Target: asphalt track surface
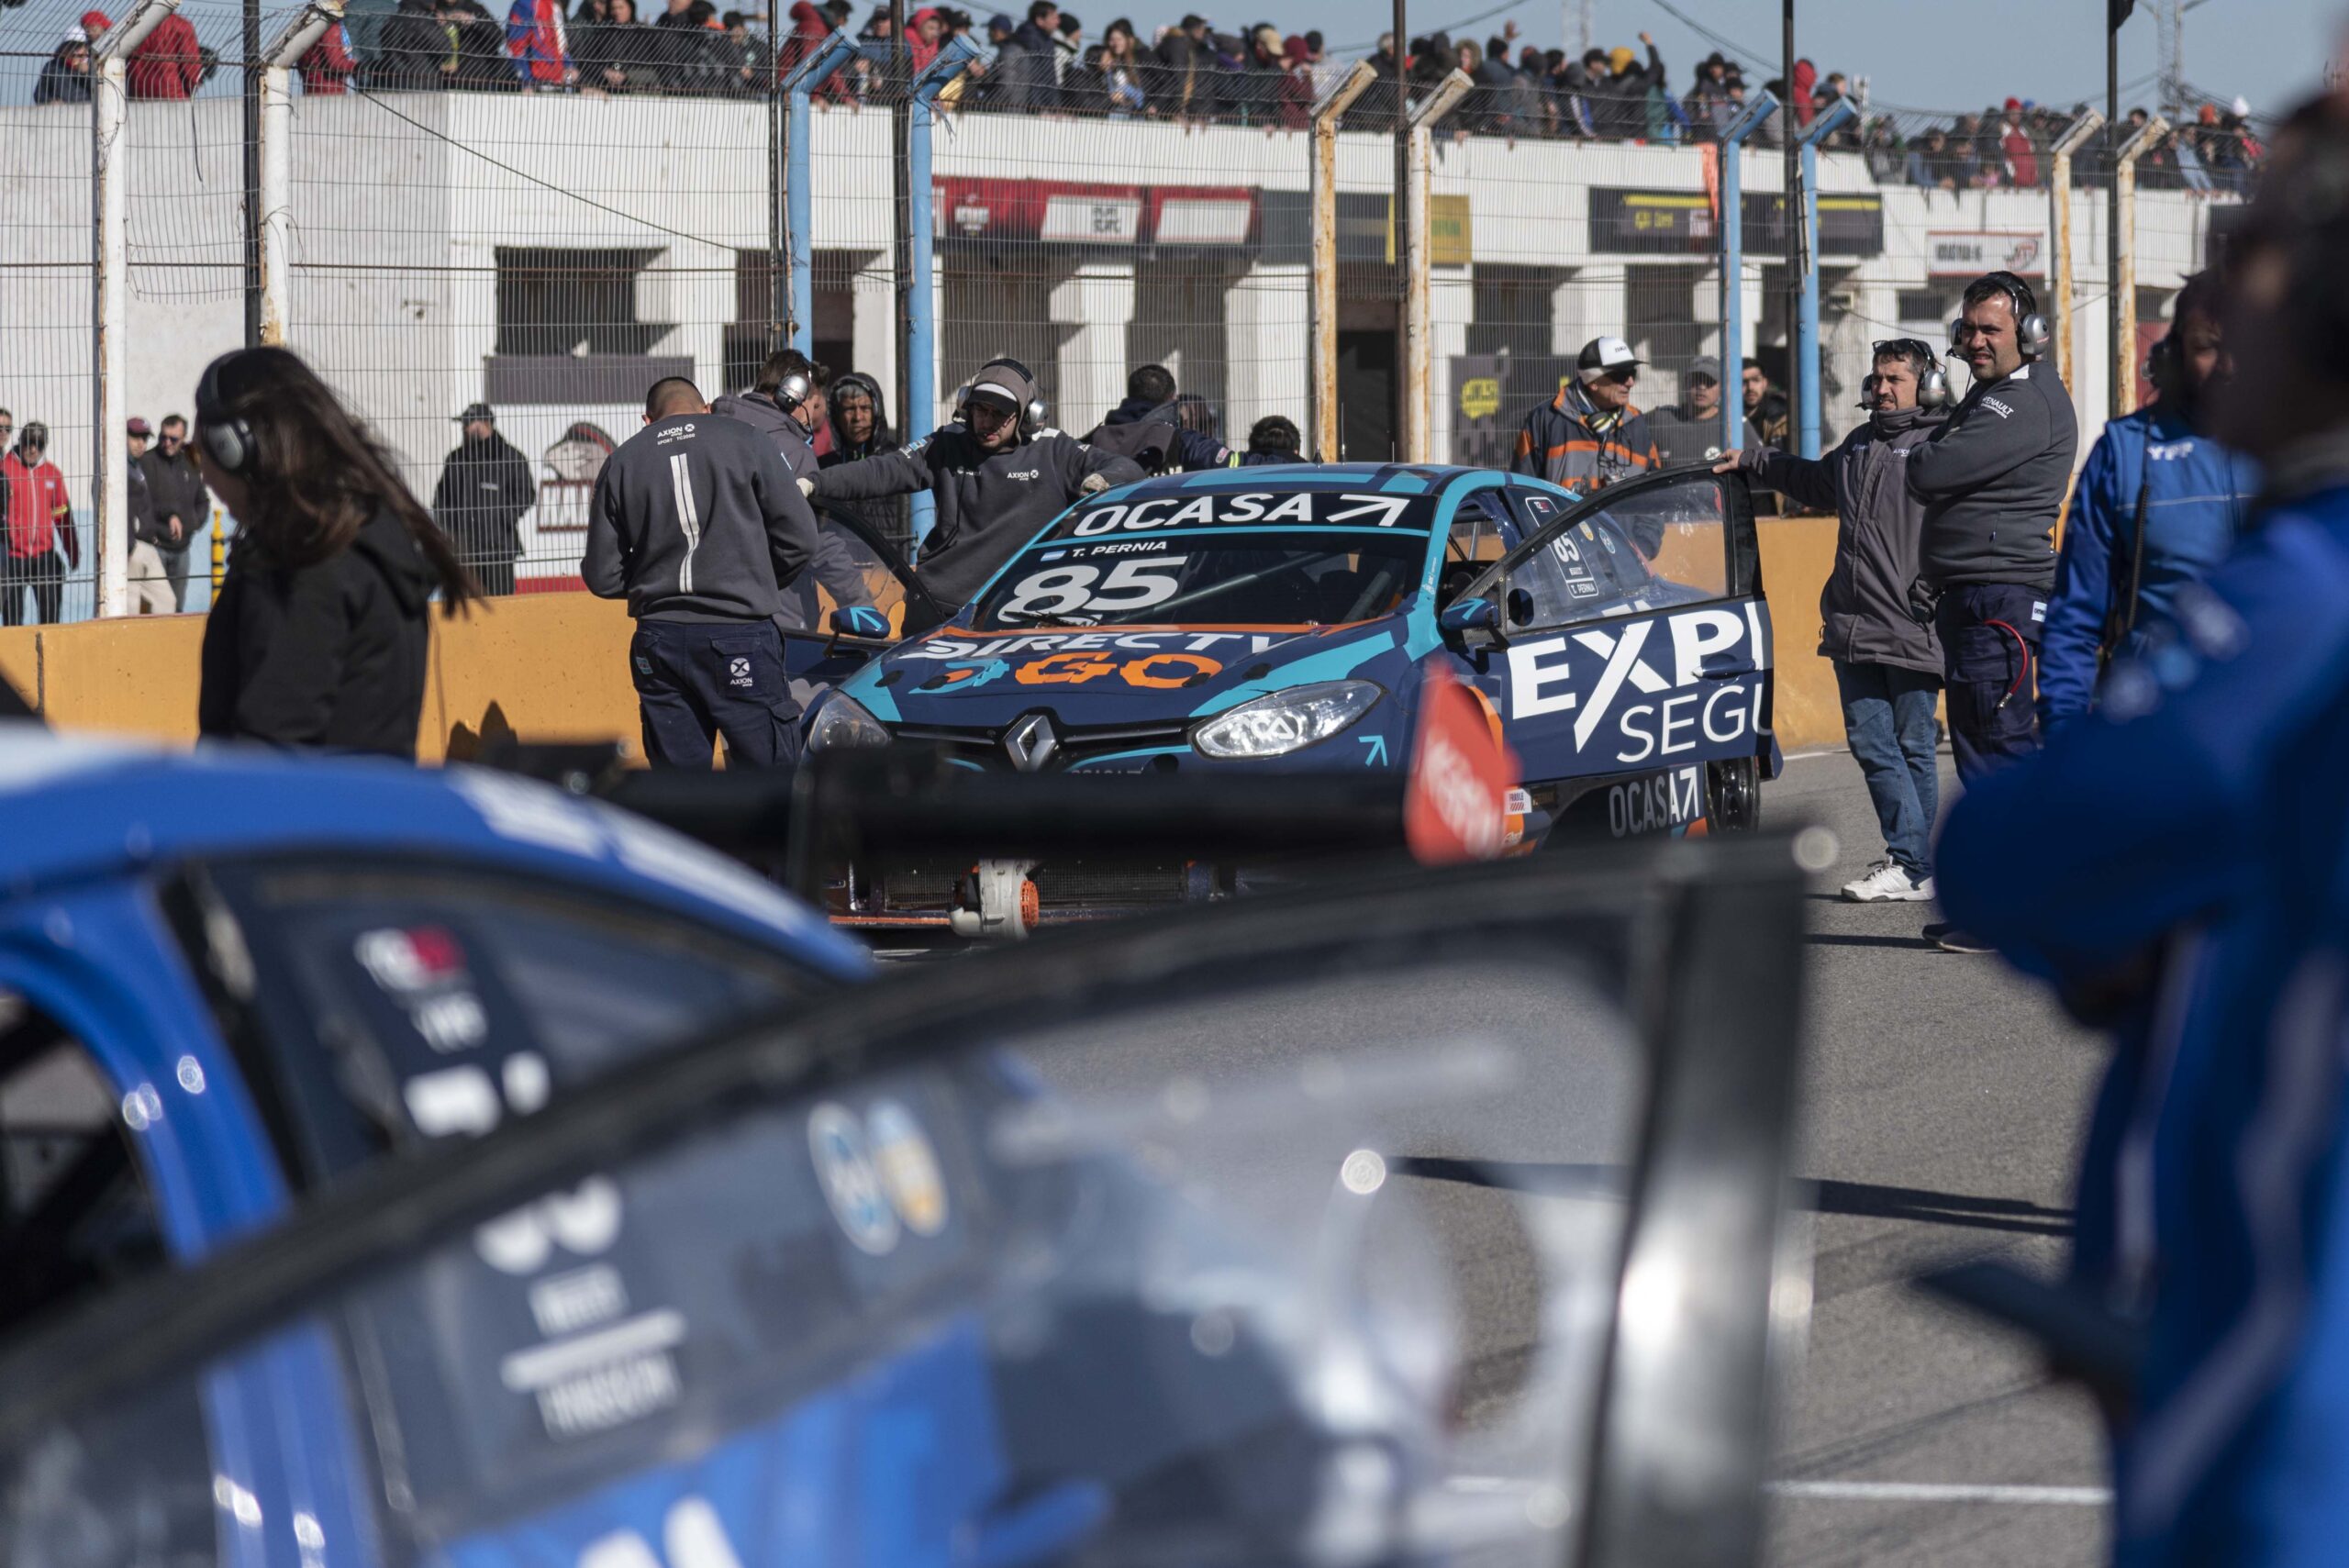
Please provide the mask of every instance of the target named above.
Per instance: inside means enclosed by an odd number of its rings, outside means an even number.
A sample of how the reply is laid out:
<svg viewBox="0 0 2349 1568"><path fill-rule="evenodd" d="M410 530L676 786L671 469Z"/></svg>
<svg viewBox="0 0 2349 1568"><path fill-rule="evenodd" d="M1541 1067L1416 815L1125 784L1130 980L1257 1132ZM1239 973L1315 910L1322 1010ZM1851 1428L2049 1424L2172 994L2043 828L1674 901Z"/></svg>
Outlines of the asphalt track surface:
<svg viewBox="0 0 2349 1568"><path fill-rule="evenodd" d="M2049 1383L2026 1346L1916 1292L1915 1274L1956 1261L1994 1257L2052 1273L2068 1249L2073 1159L2101 1049L1995 958L1941 953L1919 937L1929 906L1843 904L1834 892L1881 851L1857 768L1841 752L1797 759L1764 798L1772 826L1815 822L1836 835L1842 856L1809 895L1807 1057L1798 1171L1807 1181L1815 1299L1805 1352L1791 1376L1774 1471L1767 1562L1792 1564L2090 1564L2106 1555L2105 1473L2093 1413L2084 1397ZM1382 1151L1390 1176L1364 1248L1397 1298L1441 1296L1457 1351L1447 1396L1472 1433L1507 1429L1526 1406L1541 1319L1563 1288L1532 1263L1526 1226L1557 1226L1566 1256L1606 1253L1616 1170L1627 1153L1625 1082L1609 1063L1620 1046L1595 995L1503 973L1446 973L1301 990L1266 1005L1204 1004L1088 1038L1036 1042L1030 1058L1059 1092L1149 1147L1261 1234L1293 1237L1300 1253L1319 1244L1332 1204L1330 1174L1355 1146ZM1333 1119L1295 1095L1298 1062L1409 1041L1402 1060L1457 1059L1425 1044L1443 1038L1498 1051L1504 1082L1394 1082ZM1538 1442L1493 1446L1491 1470L1522 1478ZM1197 1102L1172 1119L1165 1107L1188 1095Z"/></svg>

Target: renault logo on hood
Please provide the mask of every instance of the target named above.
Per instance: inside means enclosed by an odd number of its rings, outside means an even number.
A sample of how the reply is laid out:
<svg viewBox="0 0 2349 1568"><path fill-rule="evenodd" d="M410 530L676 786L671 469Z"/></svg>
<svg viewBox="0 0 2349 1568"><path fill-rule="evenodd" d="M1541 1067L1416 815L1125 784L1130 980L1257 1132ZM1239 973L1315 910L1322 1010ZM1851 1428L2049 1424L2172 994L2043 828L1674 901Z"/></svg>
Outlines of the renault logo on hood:
<svg viewBox="0 0 2349 1568"><path fill-rule="evenodd" d="M1008 757L1015 770L1023 773L1037 773L1049 766L1060 745L1050 715L1039 712L1027 715L1015 721L1005 733L1003 743Z"/></svg>

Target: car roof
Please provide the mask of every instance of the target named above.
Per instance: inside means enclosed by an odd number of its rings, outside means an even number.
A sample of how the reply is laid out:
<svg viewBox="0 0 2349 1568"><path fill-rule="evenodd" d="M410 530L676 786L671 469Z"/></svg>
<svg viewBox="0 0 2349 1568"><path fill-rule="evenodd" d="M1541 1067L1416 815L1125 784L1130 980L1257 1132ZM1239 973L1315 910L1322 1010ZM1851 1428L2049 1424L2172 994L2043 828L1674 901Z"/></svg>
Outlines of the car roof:
<svg viewBox="0 0 2349 1568"><path fill-rule="evenodd" d="M99 737L56 734L34 723L0 721L0 806L13 829L0 838L0 915L12 904L86 882L134 876L175 861L299 853L429 857L473 868L570 880L730 929L845 981L867 977L871 960L818 913L740 864L656 824L513 774L464 766L426 770L383 759L295 756L260 748L208 745L188 753Z"/></svg>
<svg viewBox="0 0 2349 1568"><path fill-rule="evenodd" d="M1507 478L1494 470L1451 465L1382 463L1313 463L1212 469L1152 476L1116 489L1102 496L1134 501L1219 489L1374 491L1396 494L1440 494L1464 478L1480 477L1493 484Z"/></svg>

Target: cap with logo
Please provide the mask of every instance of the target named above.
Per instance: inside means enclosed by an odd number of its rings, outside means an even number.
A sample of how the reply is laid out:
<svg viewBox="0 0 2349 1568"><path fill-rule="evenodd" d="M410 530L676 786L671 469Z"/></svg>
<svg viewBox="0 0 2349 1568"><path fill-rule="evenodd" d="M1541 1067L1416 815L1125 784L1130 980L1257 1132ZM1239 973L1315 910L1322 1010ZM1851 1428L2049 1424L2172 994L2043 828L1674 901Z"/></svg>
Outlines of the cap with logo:
<svg viewBox="0 0 2349 1568"><path fill-rule="evenodd" d="M1684 379L1708 379L1718 384L1721 378L1720 361L1715 357L1708 355L1698 357L1690 361L1684 373Z"/></svg>
<svg viewBox="0 0 2349 1568"><path fill-rule="evenodd" d="M1619 337L1607 336L1594 339L1584 346L1577 359L1579 379L1586 384L1643 363L1632 352L1626 341Z"/></svg>

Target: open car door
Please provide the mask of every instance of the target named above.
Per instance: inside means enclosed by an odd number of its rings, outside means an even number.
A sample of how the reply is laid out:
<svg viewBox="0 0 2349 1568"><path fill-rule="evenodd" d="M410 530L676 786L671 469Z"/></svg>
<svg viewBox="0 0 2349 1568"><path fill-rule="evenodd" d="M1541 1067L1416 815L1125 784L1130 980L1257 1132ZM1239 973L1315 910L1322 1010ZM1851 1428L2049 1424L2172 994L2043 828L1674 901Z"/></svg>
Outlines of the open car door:
<svg viewBox="0 0 2349 1568"><path fill-rule="evenodd" d="M1459 591L1455 600L1486 599L1499 608L1497 627L1484 640L1477 682L1503 717L1505 731L1531 786L1612 775L1639 775L1676 822L1709 817L1724 826L1751 826L1758 781L1772 759L1772 631L1763 589L1750 493L1744 480L1690 464L1611 485L1576 505L1515 484L1507 493L1523 540Z"/></svg>
<svg viewBox="0 0 2349 1568"><path fill-rule="evenodd" d="M786 669L804 708L824 690L852 673L902 636L910 613L914 626L935 624L959 606L936 605L898 548L856 512L820 500L812 502L818 521L818 551L815 561L785 593L788 619L799 623L784 630ZM878 613L868 626L850 629L835 625L834 612L855 606Z"/></svg>
<svg viewBox="0 0 2349 1568"><path fill-rule="evenodd" d="M188 1274L127 1288L0 1356L0 1538L11 1562L743 1568L814 1563L1664 1562L1698 1568L1755 1561L1772 1365L1804 1300L1785 1207L1797 1043L1800 878L1781 841L1653 845L1383 879L1088 930L925 970L618 1073L480 1139L359 1174L291 1221Z"/></svg>

